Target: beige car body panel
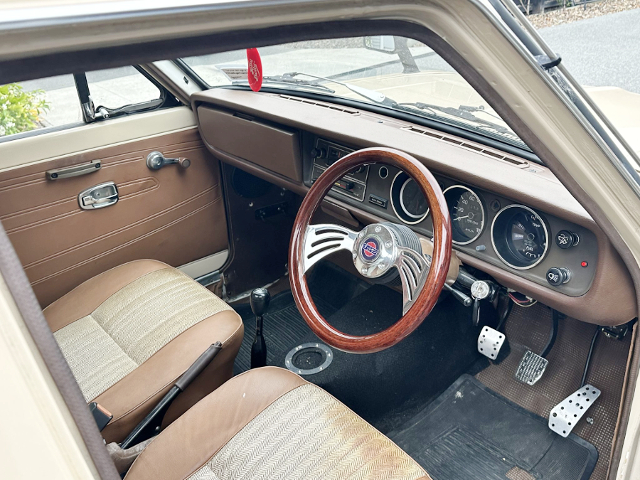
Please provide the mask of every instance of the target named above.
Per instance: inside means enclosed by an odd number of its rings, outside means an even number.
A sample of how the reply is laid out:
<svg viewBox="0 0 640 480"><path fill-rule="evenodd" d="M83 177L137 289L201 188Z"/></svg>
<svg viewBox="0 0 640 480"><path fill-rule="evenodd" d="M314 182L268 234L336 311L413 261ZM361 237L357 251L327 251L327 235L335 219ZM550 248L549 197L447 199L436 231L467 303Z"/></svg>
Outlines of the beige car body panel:
<svg viewBox="0 0 640 480"><path fill-rule="evenodd" d="M4 386L0 401L0 452L1 478L14 479L84 480L99 477L76 425L22 319L15 303L3 279L0 276L0 376Z"/></svg>
<svg viewBox="0 0 640 480"><path fill-rule="evenodd" d="M45 53L83 45L89 47L124 44L140 40L265 27L277 25L355 19L384 19L405 20L427 27L448 41L501 96L542 143L554 153L563 172L603 211L636 260L640 259L640 200L616 165L611 153L591 129L563 99L558 87L537 69L534 62L502 27L501 22L490 14L486 4L465 0L433 0L397 2L378 0L347 2L340 0L319 0L307 2L269 2L261 3L228 2L228 8L194 12L183 11L169 16L138 16L135 30L128 19L113 19L98 32L91 22L77 24L71 32L67 26L23 29L0 35L0 44L13 46L0 53L0 58L13 58L31 52ZM2 467L19 473L16 478L42 478L35 463L46 465L46 478L91 478L96 476L73 423L33 346L29 345L24 326L6 289L0 288L3 322L0 341L12 347L12 358L3 365L5 388L11 401L0 418L3 427L10 424L9 416L27 416L43 421L25 423L24 432L28 429L31 448L9 450L5 443L15 440L2 438ZM47 2L47 8L28 10L33 2L19 4L16 10L8 10L5 4L4 19L34 19L42 15L63 17L113 10L148 10L170 6L183 6L197 2L147 2L129 1L93 3L67 1ZM637 448L640 435L640 404L635 401L624 446L623 461L617 479L624 480L638 478ZM42 438L45 443L34 461L34 439ZM25 382L32 380L31 388L25 392Z"/></svg>

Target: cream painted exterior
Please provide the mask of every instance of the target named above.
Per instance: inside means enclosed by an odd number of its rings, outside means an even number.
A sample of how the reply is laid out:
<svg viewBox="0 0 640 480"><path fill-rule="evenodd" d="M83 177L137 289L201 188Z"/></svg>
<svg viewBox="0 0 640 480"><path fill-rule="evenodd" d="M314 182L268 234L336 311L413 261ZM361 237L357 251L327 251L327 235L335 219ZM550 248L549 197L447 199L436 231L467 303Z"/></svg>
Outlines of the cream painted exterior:
<svg viewBox="0 0 640 480"><path fill-rule="evenodd" d="M85 480L99 477L78 430L25 325L4 280L0 276L0 375L4 389L0 397L0 461L2 478L15 479Z"/></svg>

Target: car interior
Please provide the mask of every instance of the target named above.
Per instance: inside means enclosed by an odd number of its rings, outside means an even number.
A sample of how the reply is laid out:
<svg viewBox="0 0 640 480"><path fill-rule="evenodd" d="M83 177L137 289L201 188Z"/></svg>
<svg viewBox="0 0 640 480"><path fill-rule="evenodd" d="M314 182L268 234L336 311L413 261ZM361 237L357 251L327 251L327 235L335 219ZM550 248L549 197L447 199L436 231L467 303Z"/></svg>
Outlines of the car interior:
<svg viewBox="0 0 640 480"><path fill-rule="evenodd" d="M99 427L119 473L129 479L325 478L573 480L606 480L620 420L634 342L637 296L628 268L608 236L569 191L463 77L429 47L409 38L383 36L321 40L319 45L287 44L258 48L264 72L258 92L247 79L252 64L243 51L166 61L178 75L176 81L145 65L135 66L161 92L159 101L110 109L95 101L89 76L74 75L83 121L82 126L54 127L0 140L0 219L40 304L49 327ZM344 45L355 45L362 56L353 60Z"/></svg>

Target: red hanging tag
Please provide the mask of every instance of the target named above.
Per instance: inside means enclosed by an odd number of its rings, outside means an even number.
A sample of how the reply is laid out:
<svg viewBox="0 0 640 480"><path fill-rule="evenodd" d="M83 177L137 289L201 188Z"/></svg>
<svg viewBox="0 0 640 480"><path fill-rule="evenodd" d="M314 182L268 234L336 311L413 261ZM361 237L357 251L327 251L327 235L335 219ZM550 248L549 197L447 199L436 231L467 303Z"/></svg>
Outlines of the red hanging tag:
<svg viewBox="0 0 640 480"><path fill-rule="evenodd" d="M248 81L251 88L254 92L258 92L261 88L262 84L262 65L260 56L258 50L255 48L247 49L248 71Z"/></svg>

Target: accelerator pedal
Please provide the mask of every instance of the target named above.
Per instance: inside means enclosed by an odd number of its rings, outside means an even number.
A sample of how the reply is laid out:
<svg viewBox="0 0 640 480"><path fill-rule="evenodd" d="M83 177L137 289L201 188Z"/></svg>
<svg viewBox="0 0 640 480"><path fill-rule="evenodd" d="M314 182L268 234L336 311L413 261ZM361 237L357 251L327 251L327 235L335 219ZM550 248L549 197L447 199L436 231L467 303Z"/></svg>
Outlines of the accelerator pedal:
<svg viewBox="0 0 640 480"><path fill-rule="evenodd" d="M581 418L600 395L601 391L591 385L585 385L572 394L557 405L550 412L548 425L551 430L563 437L567 437Z"/></svg>
<svg viewBox="0 0 640 480"><path fill-rule="evenodd" d="M504 343L506 338L505 335L497 330L487 326L484 326L479 335L477 345L479 353L487 357L491 360L496 360Z"/></svg>

